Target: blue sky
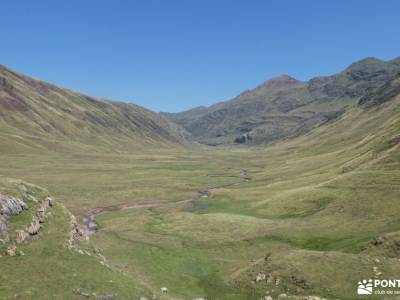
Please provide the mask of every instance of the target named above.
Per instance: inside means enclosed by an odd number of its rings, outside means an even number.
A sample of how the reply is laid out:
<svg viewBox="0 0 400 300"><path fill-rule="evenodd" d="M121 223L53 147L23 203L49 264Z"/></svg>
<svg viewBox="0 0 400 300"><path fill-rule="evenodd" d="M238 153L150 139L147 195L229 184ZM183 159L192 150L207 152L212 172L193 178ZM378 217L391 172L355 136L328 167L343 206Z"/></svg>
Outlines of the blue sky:
<svg viewBox="0 0 400 300"><path fill-rule="evenodd" d="M24 1L14 0L1 2L0 21L0 63L24 73L56 84L96 96L136 103L157 111L180 111L200 105L209 105L222 100L226 100L274 76L286 74L305 80L317 75L327 75L340 71L352 62L368 56L390 59L400 55L400 26L399 21L400 1L392 0L379 1L357 0L252 1L220 0L179 0L108 1L96 0Z"/></svg>

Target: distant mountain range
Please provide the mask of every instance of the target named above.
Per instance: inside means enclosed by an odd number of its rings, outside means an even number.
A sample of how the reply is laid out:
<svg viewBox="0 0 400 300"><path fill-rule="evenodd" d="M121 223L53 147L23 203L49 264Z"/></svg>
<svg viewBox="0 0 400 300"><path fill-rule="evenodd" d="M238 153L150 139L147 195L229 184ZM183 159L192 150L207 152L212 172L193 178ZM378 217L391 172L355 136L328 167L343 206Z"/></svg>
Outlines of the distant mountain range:
<svg viewBox="0 0 400 300"><path fill-rule="evenodd" d="M335 120L350 108L359 105L367 107L387 101L400 93L400 58L388 61L384 61L374 58L366 58L351 65L343 71L332 76L317 77L305 82L285 75L271 79L252 90L245 91L233 99L215 104L209 107L199 107L180 113L156 113L137 105L100 99L75 92L20 74L4 66L0 66L0 131L1 145L4 150L15 151L19 148L38 149L44 147L60 151L60 148L79 147L92 147L110 150L125 151L150 147L166 147L183 145L195 141L209 145L244 144L257 144L268 143L301 135L325 123Z"/></svg>
<svg viewBox="0 0 400 300"><path fill-rule="evenodd" d="M267 81L252 90L245 91L233 99L207 107L199 107L179 113L161 113L166 117L180 125L190 132L196 140L209 145L230 144L254 144L267 143L282 139L294 137L308 132L312 129L339 117L349 107L355 105L362 99L361 103L370 101L380 89L389 89L388 84L398 77L400 72L400 57L390 61L384 61L374 58L366 58L351 65L343 71L332 76L326 76L316 77L306 82L297 80L287 75L280 76Z"/></svg>

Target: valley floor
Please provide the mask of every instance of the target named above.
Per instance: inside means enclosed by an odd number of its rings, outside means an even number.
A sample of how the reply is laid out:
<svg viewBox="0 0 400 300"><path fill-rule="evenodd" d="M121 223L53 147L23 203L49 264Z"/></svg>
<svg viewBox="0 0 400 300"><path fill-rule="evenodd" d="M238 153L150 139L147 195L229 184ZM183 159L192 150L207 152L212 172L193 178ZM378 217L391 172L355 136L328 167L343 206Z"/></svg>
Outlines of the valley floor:
<svg viewBox="0 0 400 300"><path fill-rule="evenodd" d="M400 157L399 144L393 141L399 134L398 105L395 101L373 114L360 110L344 116L342 121L326 125L305 136L264 148L232 148L162 149L131 153L61 153L36 151L15 154L10 151L0 156L1 175L8 177L19 178L47 188L55 198L81 219L89 211L99 207L109 207L95 217L99 230L87 241L80 242L83 249L98 248L106 258L111 269L142 289L149 299L154 292L161 299L189 299L200 297L207 299L259 299L265 295L314 295L331 299L357 299L356 290L358 280L373 278L396 279L400 272ZM168 295L160 295L160 288L166 286L169 291ZM146 204L147 200L151 207L138 207L131 203ZM81 284L83 288L94 288L89 281ZM124 203L130 203L131 209L121 209ZM0 289L0 297L6 298L6 290ZM379 114L386 115L382 124Z"/></svg>

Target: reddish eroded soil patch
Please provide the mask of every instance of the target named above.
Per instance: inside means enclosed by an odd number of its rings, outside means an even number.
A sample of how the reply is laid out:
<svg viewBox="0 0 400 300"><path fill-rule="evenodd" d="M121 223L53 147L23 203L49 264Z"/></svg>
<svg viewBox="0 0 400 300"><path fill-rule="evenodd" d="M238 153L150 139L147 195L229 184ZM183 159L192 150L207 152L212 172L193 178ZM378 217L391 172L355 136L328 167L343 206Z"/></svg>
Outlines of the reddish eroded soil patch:
<svg viewBox="0 0 400 300"><path fill-rule="evenodd" d="M161 205L168 202L169 201L163 200L157 200L153 199L155 200L137 200L129 202L111 206L94 208L87 211L86 216L93 216L103 212L115 211L132 208L146 207L157 206Z"/></svg>
<svg viewBox="0 0 400 300"><path fill-rule="evenodd" d="M28 109L28 107L25 101L21 99L16 98L0 97L0 108L1 108L8 111L27 111Z"/></svg>
<svg viewBox="0 0 400 300"><path fill-rule="evenodd" d="M24 111L28 110L28 106L24 99L17 94L15 90L13 85L5 78L4 77L0 77L0 91L2 92L0 96L0 108L10 111Z"/></svg>

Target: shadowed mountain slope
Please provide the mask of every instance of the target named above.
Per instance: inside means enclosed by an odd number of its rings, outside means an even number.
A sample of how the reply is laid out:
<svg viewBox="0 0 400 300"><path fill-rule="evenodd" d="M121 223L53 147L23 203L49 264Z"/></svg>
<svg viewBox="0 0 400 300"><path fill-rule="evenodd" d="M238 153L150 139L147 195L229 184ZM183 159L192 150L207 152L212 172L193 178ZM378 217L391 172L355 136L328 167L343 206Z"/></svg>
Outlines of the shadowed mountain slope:
<svg viewBox="0 0 400 300"><path fill-rule="evenodd" d="M207 108L201 107L184 112L173 114L164 112L164 115L189 131L199 141L212 145L238 143L264 143L301 135L320 125L338 117L350 106L356 104L359 100L370 92L376 90L394 79L400 71L399 58L387 62L374 58L366 58L351 65L342 72L332 76L317 77L305 82L299 81L289 76L285 75L271 79L252 90L246 91L230 101L218 103Z"/></svg>
<svg viewBox="0 0 400 300"><path fill-rule="evenodd" d="M63 147L73 144L91 145L108 149L127 150L133 148L144 148L151 145L173 145L185 143L187 134L184 130L160 115L137 105L109 101L88 96L19 74L3 66L0 66L0 124L1 140L10 142L7 147L17 140L19 146L35 148L39 147L57 147L59 141L63 141Z"/></svg>

